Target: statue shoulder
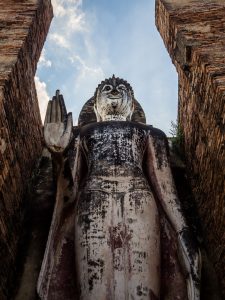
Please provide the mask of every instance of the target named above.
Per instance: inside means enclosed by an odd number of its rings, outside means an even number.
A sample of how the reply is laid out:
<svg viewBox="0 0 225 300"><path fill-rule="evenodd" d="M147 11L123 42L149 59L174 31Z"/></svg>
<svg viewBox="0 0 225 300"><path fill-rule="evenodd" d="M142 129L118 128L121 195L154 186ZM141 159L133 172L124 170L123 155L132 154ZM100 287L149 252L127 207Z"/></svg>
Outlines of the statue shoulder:
<svg viewBox="0 0 225 300"><path fill-rule="evenodd" d="M153 125L147 125L149 135L153 138L156 139L163 140L167 140L167 137L165 133L161 130L152 126Z"/></svg>
<svg viewBox="0 0 225 300"><path fill-rule="evenodd" d="M80 127L80 134L81 138L82 138L87 135L88 135L98 128L99 127L99 123L102 123L100 122L91 122L93 123L86 124Z"/></svg>

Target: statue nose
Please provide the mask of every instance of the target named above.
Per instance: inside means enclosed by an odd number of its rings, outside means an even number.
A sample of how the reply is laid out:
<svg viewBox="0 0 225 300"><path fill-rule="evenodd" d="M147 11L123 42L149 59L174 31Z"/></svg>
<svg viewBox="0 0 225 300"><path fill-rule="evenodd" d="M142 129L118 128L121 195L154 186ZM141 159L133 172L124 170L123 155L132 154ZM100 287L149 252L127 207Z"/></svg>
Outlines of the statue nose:
<svg viewBox="0 0 225 300"><path fill-rule="evenodd" d="M114 89L114 90L111 91L112 96L113 95L117 95L118 93L118 91Z"/></svg>

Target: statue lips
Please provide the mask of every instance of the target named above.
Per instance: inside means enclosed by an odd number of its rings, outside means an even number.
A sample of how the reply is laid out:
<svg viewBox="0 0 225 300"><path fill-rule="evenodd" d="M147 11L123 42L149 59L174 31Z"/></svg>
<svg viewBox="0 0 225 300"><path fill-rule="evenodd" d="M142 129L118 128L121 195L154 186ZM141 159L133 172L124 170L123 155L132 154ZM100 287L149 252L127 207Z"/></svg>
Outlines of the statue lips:
<svg viewBox="0 0 225 300"><path fill-rule="evenodd" d="M117 95L119 94L115 95L117 96L113 95L108 96L108 99L112 100L117 99L115 100L120 99L122 99L122 95Z"/></svg>
<svg viewBox="0 0 225 300"><path fill-rule="evenodd" d="M122 97L120 96L110 96L107 98L111 100L111 105L115 110L117 108L119 100L121 99L122 101Z"/></svg>

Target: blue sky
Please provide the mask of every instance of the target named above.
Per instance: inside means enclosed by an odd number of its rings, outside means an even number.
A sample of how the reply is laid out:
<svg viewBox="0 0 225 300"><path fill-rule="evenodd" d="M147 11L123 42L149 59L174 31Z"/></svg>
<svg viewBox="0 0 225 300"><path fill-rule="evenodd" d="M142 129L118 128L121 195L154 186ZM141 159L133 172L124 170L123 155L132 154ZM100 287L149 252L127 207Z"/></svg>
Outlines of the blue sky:
<svg viewBox="0 0 225 300"><path fill-rule="evenodd" d="M64 97L68 111L72 111L75 124L83 104L93 95L98 83L113 74L126 80L132 85L136 99L140 102L146 114L147 123L159 128L168 134L171 126L171 121L175 121L177 116L177 75L155 25L154 9L154 0L52 0L55 15L39 62L35 80L36 84L42 117L44 116L47 102L54 94L56 89L60 89Z"/></svg>

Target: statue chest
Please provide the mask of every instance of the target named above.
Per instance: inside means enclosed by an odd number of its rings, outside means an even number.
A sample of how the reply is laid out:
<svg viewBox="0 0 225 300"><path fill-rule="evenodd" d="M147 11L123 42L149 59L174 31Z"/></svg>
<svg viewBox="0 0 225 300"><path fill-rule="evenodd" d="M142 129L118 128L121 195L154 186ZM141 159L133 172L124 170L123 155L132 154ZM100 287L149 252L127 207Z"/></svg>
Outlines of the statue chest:
<svg viewBox="0 0 225 300"><path fill-rule="evenodd" d="M81 135L82 145L83 150L87 159L89 165L92 164L103 163L117 165L124 165L129 164L134 166L138 166L142 164L143 156L145 151L148 133L143 127L134 126L131 122L104 122L103 124L101 123L96 126L91 128L91 130L88 130Z"/></svg>

